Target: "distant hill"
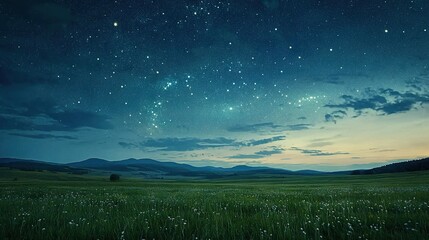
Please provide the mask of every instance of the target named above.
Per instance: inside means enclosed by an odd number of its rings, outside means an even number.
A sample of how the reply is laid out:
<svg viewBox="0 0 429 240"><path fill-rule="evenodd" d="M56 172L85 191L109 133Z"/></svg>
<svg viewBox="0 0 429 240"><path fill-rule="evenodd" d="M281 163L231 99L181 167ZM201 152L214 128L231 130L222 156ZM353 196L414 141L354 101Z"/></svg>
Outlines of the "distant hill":
<svg viewBox="0 0 429 240"><path fill-rule="evenodd" d="M0 158L0 167L28 171L40 171L61 172L77 174L85 174L89 173L98 174L118 173L122 175L147 178L175 178L180 177L203 178L209 179L233 176L235 177L246 176L246 177L260 175L268 176L295 175L306 175L323 174L323 172L309 171L301 171L295 172L289 170L265 167L254 167L243 165L239 165L234 167L228 168L208 166L198 167L187 164L183 164L174 162L164 162L151 159L133 159L133 158L117 161L110 161L102 159L94 158L81 161L64 164L60 164L31 160L7 158Z"/></svg>
<svg viewBox="0 0 429 240"><path fill-rule="evenodd" d="M410 172L429 170L429 158L424 158L426 159L414 160L390 164L384 166L366 170L355 170L350 174L355 175L376 174L389 173Z"/></svg>
<svg viewBox="0 0 429 240"><path fill-rule="evenodd" d="M64 165L38 161L32 160L28 160L9 158L0 158L0 167L4 167L12 169L20 170L25 171L41 171L58 172L76 174L86 174L89 172L87 169L75 168Z"/></svg>
<svg viewBox="0 0 429 240"><path fill-rule="evenodd" d="M84 161L67 164L65 164L72 167L89 168L95 168L104 166L109 164L109 161L102 159L95 158L91 158L91 159L84 160Z"/></svg>
<svg viewBox="0 0 429 240"><path fill-rule="evenodd" d="M108 161L101 159L90 159L79 162L70 163L66 166L96 170L119 172L126 174L140 175L148 177L167 177L176 176L191 177L218 178L228 176L266 174L277 174L298 175L300 174L288 170L265 167L253 167L241 165L230 168L214 167L210 166L202 167L196 167L191 165L172 162L163 162L150 159L128 159L117 161Z"/></svg>
<svg viewBox="0 0 429 240"><path fill-rule="evenodd" d="M117 173L124 176L139 178L189 178L210 179L230 177L238 178L243 177L247 178L251 177L275 177L291 175L359 175L370 174L391 173L429 170L429 158L418 160L396 163L384 166L366 170L343 171L337 172L325 172L310 170L293 171L282 169L266 167L255 167L244 165L240 165L229 168L208 166L200 167L173 162L166 162L149 159L137 159L131 158L118 161L111 161L95 158L64 164L60 164L40 161L8 158L0 158L0 168L7 168L25 171L44 171L77 174L83 174L106 175L112 173Z"/></svg>

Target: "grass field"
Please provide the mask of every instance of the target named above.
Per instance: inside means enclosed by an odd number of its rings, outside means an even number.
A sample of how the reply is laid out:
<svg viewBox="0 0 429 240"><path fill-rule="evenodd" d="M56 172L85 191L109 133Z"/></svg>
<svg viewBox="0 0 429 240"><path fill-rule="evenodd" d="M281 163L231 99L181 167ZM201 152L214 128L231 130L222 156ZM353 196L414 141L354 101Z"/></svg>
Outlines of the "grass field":
<svg viewBox="0 0 429 240"><path fill-rule="evenodd" d="M118 182L110 182L105 178L34 172L23 172L0 169L0 239L429 239L429 172L378 175L370 176L294 176L282 178L242 179L234 179L211 181L155 181L131 179Z"/></svg>

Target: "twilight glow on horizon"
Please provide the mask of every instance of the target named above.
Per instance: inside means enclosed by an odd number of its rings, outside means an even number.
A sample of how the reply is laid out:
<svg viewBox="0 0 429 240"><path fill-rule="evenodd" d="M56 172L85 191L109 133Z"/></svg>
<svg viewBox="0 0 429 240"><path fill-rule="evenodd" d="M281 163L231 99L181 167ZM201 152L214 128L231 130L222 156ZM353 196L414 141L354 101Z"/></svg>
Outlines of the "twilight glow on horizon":
<svg viewBox="0 0 429 240"><path fill-rule="evenodd" d="M378 166L390 162L429 157L429 1L319 1L315 0L293 1L289 0L171 1L76 1L6 0L0 5L0 157L14 157L64 163L96 157L111 160L131 158L151 158L156 160L186 163L198 166L232 166L237 165L266 166L290 169L341 170Z"/></svg>

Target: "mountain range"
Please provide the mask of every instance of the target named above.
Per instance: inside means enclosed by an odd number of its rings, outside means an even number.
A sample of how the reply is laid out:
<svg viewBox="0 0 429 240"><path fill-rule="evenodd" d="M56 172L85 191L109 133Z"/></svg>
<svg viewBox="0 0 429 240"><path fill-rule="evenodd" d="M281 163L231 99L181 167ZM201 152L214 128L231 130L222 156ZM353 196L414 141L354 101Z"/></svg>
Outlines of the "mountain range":
<svg viewBox="0 0 429 240"><path fill-rule="evenodd" d="M381 167L370 169L349 171L333 172L324 172L309 170L293 171L282 169L266 167L255 167L244 165L240 165L229 168L217 167L210 166L200 167L173 162L164 162L151 159L133 159L133 158L117 161L111 161L95 158L88 159L83 161L61 164L42 161L8 158L0 158L0 167L28 171L41 171L60 172L74 174L104 174L117 173L126 176L146 178L201 178L210 179L228 177L261 177L295 175L320 175L337 174L350 175L348 174L359 175L389 173L429 170L429 158L390 164Z"/></svg>

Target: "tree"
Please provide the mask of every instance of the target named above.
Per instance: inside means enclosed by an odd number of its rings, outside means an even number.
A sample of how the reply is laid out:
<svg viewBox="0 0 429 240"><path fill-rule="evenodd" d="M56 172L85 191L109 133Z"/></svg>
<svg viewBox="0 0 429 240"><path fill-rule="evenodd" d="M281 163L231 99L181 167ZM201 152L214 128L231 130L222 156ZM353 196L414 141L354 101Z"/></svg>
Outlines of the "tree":
<svg viewBox="0 0 429 240"><path fill-rule="evenodd" d="M111 174L110 177L110 181L119 181L120 177L120 175L116 174Z"/></svg>

